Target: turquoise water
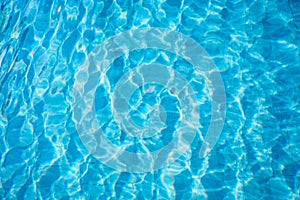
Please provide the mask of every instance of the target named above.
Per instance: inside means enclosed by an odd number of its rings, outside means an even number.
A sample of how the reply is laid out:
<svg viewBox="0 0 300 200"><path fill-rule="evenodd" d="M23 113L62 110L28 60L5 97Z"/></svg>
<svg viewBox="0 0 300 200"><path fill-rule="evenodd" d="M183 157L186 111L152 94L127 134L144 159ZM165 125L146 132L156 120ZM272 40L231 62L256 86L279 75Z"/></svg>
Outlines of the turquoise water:
<svg viewBox="0 0 300 200"><path fill-rule="evenodd" d="M296 0L284 1L171 1L74 1L2 1L0 9L0 154L0 199L300 199L300 54L300 5ZM138 173L122 170L94 156L81 137L75 100L77 88L89 89L85 82L90 76L86 76L86 65L91 55L111 38L126 31L156 27L175 31L194 40L206 50L221 76L226 94L226 116L222 131L216 143L204 157L198 156L205 139L213 113L211 108L214 103L209 85L210 79L188 61L172 52L161 49L136 49L118 57L99 74L106 79L95 79L95 101L89 103L95 107L95 117L107 139L113 144L133 153L153 152L171 143L176 136L176 131L184 121L182 117L195 111L182 99L189 99L199 105L198 116L192 114L186 119L199 127L185 152L169 165L155 170ZM165 88L165 84L155 84L142 80L128 101L131 111L128 119L117 115L124 111L109 109L115 104L114 99L118 94L113 88L119 88L131 78L121 78L154 62L168 66L168 73L177 72L183 83L188 82L195 92L188 87L182 96L176 87ZM138 133L117 125L125 122L141 128L155 128L145 134L143 140L135 137ZM92 124L83 130L94 129Z"/></svg>

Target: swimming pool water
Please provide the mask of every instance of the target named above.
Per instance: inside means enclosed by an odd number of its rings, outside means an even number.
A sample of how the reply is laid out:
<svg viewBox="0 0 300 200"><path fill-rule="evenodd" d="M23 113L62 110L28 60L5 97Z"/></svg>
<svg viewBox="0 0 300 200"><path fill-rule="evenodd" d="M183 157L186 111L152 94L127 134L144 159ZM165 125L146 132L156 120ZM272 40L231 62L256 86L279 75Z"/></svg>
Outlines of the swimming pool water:
<svg viewBox="0 0 300 200"><path fill-rule="evenodd" d="M295 0L283 1L214 0L206 1L195 0L137 1L91 1L87 0L55 1L12 1L4 0L0 5L0 180L0 199L300 199L300 51L300 3ZM120 56L101 72L107 79L96 79L97 87L92 85L95 90L95 117L107 139L113 144L130 152L137 153L153 152L169 144L173 139L183 116L191 104L184 104L176 87L165 88L162 84L155 84L142 81L128 101L132 109L129 122L142 129L168 126L163 135L153 134L158 130L145 132L144 143L128 134L115 123L121 110L115 113L110 109L115 95L123 95L122 91L113 93L114 89L128 83L126 75L135 72L137 80L147 65L154 62L170 67L168 71L180 74L196 92L193 98L190 91L181 97L190 97L199 104L199 127L190 145L176 161L154 171L139 173L118 170L98 159L93 155L80 136L76 111L85 111L85 107L75 107L74 100L77 89L83 87L85 92L90 87L82 84L92 76L86 76L86 64L95 50L101 48L109 39L127 31L160 28L182 34L194 40L206 50L221 76L226 94L226 116L221 134L216 143L206 156L199 158L199 152L206 136L213 113L211 108L214 103L209 86L210 80L202 73L195 73L196 69L188 60L163 49L135 49ZM191 115L193 124L198 116ZM121 124L126 120L120 116ZM105 55L111 53L109 48ZM93 125L85 130L93 129ZM94 68L90 68L89 75Z"/></svg>

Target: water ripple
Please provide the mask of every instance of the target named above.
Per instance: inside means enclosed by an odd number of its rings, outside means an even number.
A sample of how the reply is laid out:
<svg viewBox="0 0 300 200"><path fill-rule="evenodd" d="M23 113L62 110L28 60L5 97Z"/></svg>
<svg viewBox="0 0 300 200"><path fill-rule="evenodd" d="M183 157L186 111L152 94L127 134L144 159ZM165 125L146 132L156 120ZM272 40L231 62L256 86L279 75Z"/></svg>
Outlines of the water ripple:
<svg viewBox="0 0 300 200"><path fill-rule="evenodd" d="M136 199L286 199L297 199L299 195L299 167L300 156L299 125L300 95L299 3L295 1L216 1L151 1L87 1L10 1L4 0L0 5L0 184L0 199L60 199L64 198L81 199ZM190 149L172 165L159 171L140 174L119 172L107 167L91 156L80 141L72 115L72 95L75 73L82 67L90 52L108 38L124 31L148 26L167 28L178 31L193 38L205 48L220 70L226 88L227 100L227 113L225 126L218 143L209 156L202 158L197 157L204 135L197 134ZM201 132L206 132L210 114L205 106L200 114L203 121ZM132 55L123 59L138 65L148 60L146 56ZM167 53L158 53L157 60L163 63L174 63L174 56ZM192 83L204 92L203 80L199 79ZM178 61L177 71L186 71L184 62ZM204 105L208 98L204 95L197 95Z"/></svg>

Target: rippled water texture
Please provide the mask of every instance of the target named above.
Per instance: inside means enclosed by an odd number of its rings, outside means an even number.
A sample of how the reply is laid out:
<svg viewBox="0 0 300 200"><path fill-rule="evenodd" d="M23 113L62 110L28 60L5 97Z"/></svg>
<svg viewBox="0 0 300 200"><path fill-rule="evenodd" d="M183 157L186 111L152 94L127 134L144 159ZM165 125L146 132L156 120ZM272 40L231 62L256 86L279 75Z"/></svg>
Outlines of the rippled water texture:
<svg viewBox="0 0 300 200"><path fill-rule="evenodd" d="M4 1L0 2L0 194L1 199L153 199L299 199L300 191L300 62L299 54L300 34L300 4L297 0L281 1L199 1L194 0L178 1L93 1L84 0L58 1ZM158 27L177 31L197 41L208 53L220 71L226 91L226 118L222 133L217 143L208 155L203 158L198 156L209 122L211 105L204 79L198 77L198 101L202 102L199 111L201 126L190 147L178 160L167 167L153 172L143 173L120 172L107 166L91 155L80 139L73 114L73 92L78 73L85 65L90 53L108 39L122 32L134 29L134 28ZM118 79L128 72L122 68L118 71L118 66L137 67L155 60L159 63L172 66L187 79L193 72L192 67L184 60L169 52L151 49L131 52L115 60L110 69L104 72L111 81L109 87L113 88ZM149 92L161 91L159 98L166 100L168 105L173 105L166 113L171 112L175 121L180 119L178 101L172 98L173 90L165 91L158 85L148 84L138 93L134 93L129 102L133 104L138 102L138 97ZM111 123L105 136L115 145L128 145L132 140L120 133L106 134L118 128ZM105 98L110 95L104 86L97 89L96 100L96 109L106 108ZM159 143L149 140L150 149L154 150L167 144L174 135L166 135ZM97 116L98 121L107 120L111 113L103 114L103 109ZM142 116L133 114L138 125L145 126ZM162 115L160 120L172 123L167 116ZM132 153L144 150L131 148Z"/></svg>

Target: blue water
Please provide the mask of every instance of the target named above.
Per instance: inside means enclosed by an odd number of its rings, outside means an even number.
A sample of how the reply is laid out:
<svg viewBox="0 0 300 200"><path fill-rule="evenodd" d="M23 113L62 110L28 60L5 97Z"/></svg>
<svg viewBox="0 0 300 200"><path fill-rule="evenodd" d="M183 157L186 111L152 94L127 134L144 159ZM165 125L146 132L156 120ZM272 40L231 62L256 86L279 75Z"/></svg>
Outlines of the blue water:
<svg viewBox="0 0 300 200"><path fill-rule="evenodd" d="M300 4L297 0L281 1L202 1L198 0L136 1L90 1L86 0L80 1L11 1L5 0L0 3L0 183L0 199L281 199L300 199L300 193L300 28ZM154 171L142 173L122 172L106 165L90 153L80 138L74 115L74 86L78 78L78 72L84 68L86 61L93 50L115 35L131 29L157 27L177 31L195 40L205 49L220 71L226 93L226 117L222 132L215 146L204 158L198 156L211 117L210 108L212 103L209 98L205 82L200 76L196 76L189 63L173 54L159 49L154 49L132 51L116 60L105 74L110 80L109 87L114 88L121 76L131 69L154 61L171 66L188 80L200 79L192 86L198 88L197 100L203 105L199 109L201 126L189 149L169 166ZM153 102L160 102L168 114L159 116L161 120L170 125L167 133L175 132L181 112L178 99L174 98L173 91L163 90L162 86L147 84L129 100L132 105L138 104L140 96L148 105L141 104L132 115L135 124L142 127L150 125L143 114ZM104 123L103 132L114 145L125 146L133 142L133 146L128 145L128 152L143 152L145 146L138 146L139 142L121 133L116 125ZM100 124L111 119L113 111L103 110L110 101L111 91L99 86L97 89L96 100L97 119ZM174 135L166 134L162 138L147 139L148 147L152 152L168 144ZM126 66L119 70L118 66Z"/></svg>

